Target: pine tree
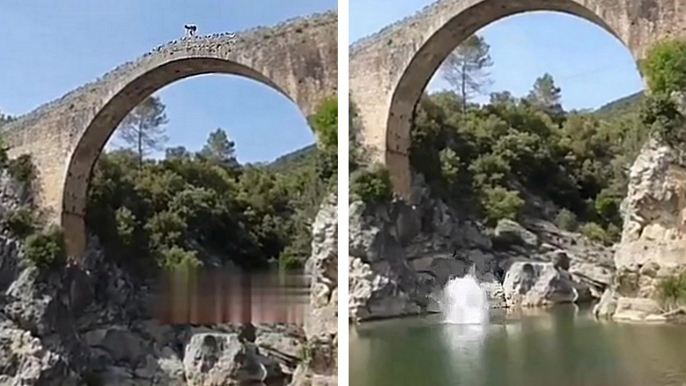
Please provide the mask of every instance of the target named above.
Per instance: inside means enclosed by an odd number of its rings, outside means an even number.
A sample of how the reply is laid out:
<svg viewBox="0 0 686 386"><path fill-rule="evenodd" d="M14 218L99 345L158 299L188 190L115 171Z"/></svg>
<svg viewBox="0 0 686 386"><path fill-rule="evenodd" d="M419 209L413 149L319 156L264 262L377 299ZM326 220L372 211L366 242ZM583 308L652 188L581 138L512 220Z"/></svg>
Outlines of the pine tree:
<svg viewBox="0 0 686 386"><path fill-rule="evenodd" d="M526 99L532 105L546 112L552 117L558 117L564 113L560 102L561 98L561 89L555 86L554 78L549 73L545 73L542 77L537 78L531 91Z"/></svg>
<svg viewBox="0 0 686 386"><path fill-rule="evenodd" d="M202 158L222 165L233 169L238 167L238 162L235 155L235 143L229 139L225 131L220 128L209 134L208 140L199 154Z"/></svg>
<svg viewBox="0 0 686 386"><path fill-rule="evenodd" d="M472 35L455 49L446 59L443 64L441 70L443 78L460 94L462 101L463 114L466 110L468 100L477 94L484 94L491 83L488 78L489 74L485 69L493 65L489 52L490 47L485 41L485 39L477 35Z"/></svg>
<svg viewBox="0 0 686 386"><path fill-rule="evenodd" d="M123 120L118 129L120 138L126 143L127 147L131 149L138 155L139 167L142 167L144 157L155 150L161 151L168 138L165 134L166 129L164 127L168 122L165 111L166 107L158 97L149 97L142 102Z"/></svg>
<svg viewBox="0 0 686 386"><path fill-rule="evenodd" d="M183 146L175 146L177 147L173 147L165 149L165 159L169 160L178 159L191 159L191 153Z"/></svg>

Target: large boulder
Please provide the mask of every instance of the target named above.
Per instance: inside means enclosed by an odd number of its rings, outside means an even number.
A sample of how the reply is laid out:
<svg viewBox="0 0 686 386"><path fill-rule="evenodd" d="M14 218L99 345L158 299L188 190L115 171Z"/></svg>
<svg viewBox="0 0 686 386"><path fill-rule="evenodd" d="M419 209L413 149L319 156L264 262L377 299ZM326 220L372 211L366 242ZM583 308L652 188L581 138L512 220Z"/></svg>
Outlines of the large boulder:
<svg viewBox="0 0 686 386"><path fill-rule="evenodd" d="M533 248L537 247L539 243L538 236L532 232L528 230L518 223L512 220L506 219L500 219L498 222L494 231L495 240L499 245L520 244Z"/></svg>
<svg viewBox="0 0 686 386"><path fill-rule="evenodd" d="M599 302L594 306L593 311L594 316L598 318L608 318L613 316L617 308L617 297L615 293L612 289L607 289L601 297Z"/></svg>
<svg viewBox="0 0 686 386"><path fill-rule="evenodd" d="M112 326L107 328L94 330L88 332L83 335L85 342L91 347L99 348L108 353L115 362L127 361L136 364L143 359L148 349L148 342L143 339L141 335L131 332L124 326Z"/></svg>
<svg viewBox="0 0 686 386"><path fill-rule="evenodd" d="M541 262L514 262L506 274L503 285L507 306L514 307L548 306L561 303L570 303L590 300L590 292L587 286L573 281L567 272L557 269L553 263Z"/></svg>
<svg viewBox="0 0 686 386"><path fill-rule="evenodd" d="M500 283L493 281L485 282L479 283L486 293L488 302L490 308L506 308L507 304L504 287Z"/></svg>
<svg viewBox="0 0 686 386"><path fill-rule="evenodd" d="M236 385L251 382L263 382L283 376L279 364L273 359L262 355L255 344L248 342L241 342L237 334L220 334L205 333L194 335L185 350L183 363L187 381L189 386L221 386Z"/></svg>
<svg viewBox="0 0 686 386"><path fill-rule="evenodd" d="M350 257L349 264L349 315L352 320L357 322L366 320L419 314L421 310L408 294L404 292L393 278L374 271L370 265L363 262L359 258Z"/></svg>

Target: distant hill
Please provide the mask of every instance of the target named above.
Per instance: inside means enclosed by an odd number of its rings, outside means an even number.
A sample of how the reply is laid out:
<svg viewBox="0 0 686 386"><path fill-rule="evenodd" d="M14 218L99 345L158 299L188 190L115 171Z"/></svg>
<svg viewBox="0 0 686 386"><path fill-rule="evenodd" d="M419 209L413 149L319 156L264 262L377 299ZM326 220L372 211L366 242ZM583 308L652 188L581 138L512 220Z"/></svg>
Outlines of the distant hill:
<svg viewBox="0 0 686 386"><path fill-rule="evenodd" d="M291 170L314 163L317 152L316 144L312 144L282 156L264 166L268 169L275 171L284 171Z"/></svg>
<svg viewBox="0 0 686 386"><path fill-rule="evenodd" d="M616 100L608 103L602 106L593 112L593 114L601 116L606 116L620 114L628 112L635 109L639 103L643 100L645 92L641 91L636 93Z"/></svg>

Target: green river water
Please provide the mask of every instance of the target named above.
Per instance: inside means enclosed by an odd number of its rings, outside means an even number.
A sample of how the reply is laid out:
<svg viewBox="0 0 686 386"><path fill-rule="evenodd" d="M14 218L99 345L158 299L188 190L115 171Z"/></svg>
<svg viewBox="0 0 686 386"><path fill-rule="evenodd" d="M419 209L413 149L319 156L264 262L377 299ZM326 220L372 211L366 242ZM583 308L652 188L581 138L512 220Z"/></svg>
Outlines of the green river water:
<svg viewBox="0 0 686 386"><path fill-rule="evenodd" d="M488 325L451 325L443 323L439 315L422 318L399 319L367 323L350 329L350 386L428 385L514 386L686 386L686 326L659 324L633 324L594 320L589 308L581 309L574 305L555 307L549 310L531 310L516 312L492 311Z"/></svg>

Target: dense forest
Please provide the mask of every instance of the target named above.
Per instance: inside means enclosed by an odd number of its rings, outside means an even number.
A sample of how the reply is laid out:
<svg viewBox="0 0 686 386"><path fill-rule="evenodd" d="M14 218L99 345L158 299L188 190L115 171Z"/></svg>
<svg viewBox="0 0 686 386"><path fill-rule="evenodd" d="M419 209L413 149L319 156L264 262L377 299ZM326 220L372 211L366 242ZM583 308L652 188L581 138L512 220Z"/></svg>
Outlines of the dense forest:
<svg viewBox="0 0 686 386"><path fill-rule="evenodd" d="M218 129L210 134L204 147L195 153L183 147L165 148L167 120L164 103L152 96L131 112L116 131L115 138L123 144L114 150L103 151L94 168L89 190L86 223L89 233L96 235L108 258L141 273L152 273L160 268L218 266L230 262L246 268L259 268L275 263L284 268L299 268L310 254L311 224L324 196L335 188L337 168L337 99L327 99L308 121L317 139L316 145L291 157L280 158L275 164L241 165L235 158L236 147L224 130ZM28 207L13 215L7 225L14 233L27 238L27 255L39 265L52 265L64 260L61 231L55 227L37 234L36 215ZM165 156L154 158L149 156L162 150ZM3 115L2 123L12 120Z"/></svg>
<svg viewBox="0 0 686 386"><path fill-rule="evenodd" d="M593 240L608 244L618 241L621 227L620 204L626 193L629 168L651 132L666 140L681 115L666 92L660 92L648 98L638 93L608 104L594 111L566 111L561 104L562 92L551 75L546 73L536 79L529 94L518 98L506 91L486 93L489 83L487 68L492 65L487 44L482 37L474 36L452 53L441 69L442 76L452 87L447 90L424 95L416 107L411 135L410 162L414 172L423 175L433 194L471 217L476 217L491 227L504 218L518 220L524 216L543 217L555 222L562 228L580 232ZM360 169L353 161L355 171L351 178L351 198L373 202L384 202L392 198L388 172L374 164ZM477 95L489 95L488 103L477 103L473 101ZM647 61L642 68L651 72Z"/></svg>

